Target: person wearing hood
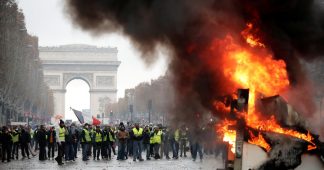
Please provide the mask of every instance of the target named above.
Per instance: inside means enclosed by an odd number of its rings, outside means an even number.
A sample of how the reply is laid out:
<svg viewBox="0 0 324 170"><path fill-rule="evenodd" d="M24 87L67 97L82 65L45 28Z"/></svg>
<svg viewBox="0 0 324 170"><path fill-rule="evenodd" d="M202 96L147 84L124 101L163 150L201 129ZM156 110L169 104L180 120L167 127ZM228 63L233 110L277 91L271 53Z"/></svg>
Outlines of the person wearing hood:
<svg viewBox="0 0 324 170"><path fill-rule="evenodd" d="M65 164L61 161L63 161L63 157L65 145L65 130L66 132L65 128L64 121L60 120L59 126L56 130L56 139L58 146L58 154L56 158L54 159L57 161L58 165L62 165Z"/></svg>

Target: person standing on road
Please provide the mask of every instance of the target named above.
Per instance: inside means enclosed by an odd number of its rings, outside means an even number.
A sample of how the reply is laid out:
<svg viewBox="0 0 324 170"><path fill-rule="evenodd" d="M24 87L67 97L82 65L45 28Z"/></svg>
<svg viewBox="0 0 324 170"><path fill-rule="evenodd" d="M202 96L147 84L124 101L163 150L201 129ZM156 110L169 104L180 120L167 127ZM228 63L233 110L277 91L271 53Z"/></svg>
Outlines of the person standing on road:
<svg viewBox="0 0 324 170"><path fill-rule="evenodd" d="M201 141L202 135L202 129L198 127L196 128L194 128L193 134L190 135L191 140L192 144L192 155L193 161L196 161L197 156L197 152L198 152L200 157L200 161L202 161L203 157Z"/></svg>
<svg viewBox="0 0 324 170"><path fill-rule="evenodd" d="M30 159L29 154L29 150L28 146L31 140L31 137L29 133L23 128L22 128L20 137L19 142L20 140L21 149L23 160L26 156L27 154L28 159Z"/></svg>
<svg viewBox="0 0 324 170"><path fill-rule="evenodd" d="M180 133L179 131L181 130L177 129L173 132L172 141L172 145L173 157L174 159L178 159L179 145Z"/></svg>
<svg viewBox="0 0 324 170"><path fill-rule="evenodd" d="M39 146L39 160L43 161L46 160L46 142L47 144L46 135L46 131L44 125L41 125L39 130L37 132L37 139Z"/></svg>
<svg viewBox="0 0 324 170"><path fill-rule="evenodd" d="M182 126L180 130L180 156L181 158L183 154L185 158L186 156L187 158L186 151L187 144L188 138L188 134L186 129L185 126Z"/></svg>
<svg viewBox="0 0 324 170"><path fill-rule="evenodd" d="M6 157L8 163L9 162L11 161L11 149L10 149L12 145L12 138L10 134L9 130L5 125L2 129L2 133L1 137L2 143L1 141L2 145L2 162L4 162Z"/></svg>
<svg viewBox="0 0 324 170"><path fill-rule="evenodd" d="M16 159L18 160L18 154L19 156L18 152L19 146L19 141L20 133L18 128L16 126L16 128L14 127L15 130L13 130L12 135L13 146L12 153L12 157L10 158L14 159L16 155Z"/></svg>
<svg viewBox="0 0 324 170"><path fill-rule="evenodd" d="M93 139L94 137L95 142L93 146L93 159L94 161L97 157L97 160L101 160L99 158L102 148L102 144L103 138L102 132L99 125L98 127L97 125L96 130L93 134Z"/></svg>
<svg viewBox="0 0 324 170"><path fill-rule="evenodd" d="M125 129L125 127L123 123L120 123L119 128L119 130L117 134L117 138L119 143L118 149L118 153L117 160L123 160L127 159L127 150L126 152L127 139L129 138L129 134Z"/></svg>
<svg viewBox="0 0 324 170"><path fill-rule="evenodd" d="M162 140L162 129L161 131L158 126L154 127L154 130L153 134L150 135L153 135L154 147L154 157L155 159L159 159L161 158L159 152L160 147Z"/></svg>
<svg viewBox="0 0 324 170"><path fill-rule="evenodd" d="M115 155L116 155L116 152L114 147L115 141L115 133L112 127L110 126L109 125L108 132L108 148L109 146L108 151L108 156L110 161L112 153Z"/></svg>
<svg viewBox="0 0 324 170"><path fill-rule="evenodd" d="M72 123L71 128L72 141L73 153L73 159L74 161L76 157L77 158L78 145L79 139L79 132L74 123Z"/></svg>
<svg viewBox="0 0 324 170"><path fill-rule="evenodd" d="M57 127L56 133L56 137L58 148L58 154L56 158L54 159L57 161L58 165L62 165L65 164L61 161L63 161L63 157L65 145L65 130L66 132L64 125L64 121L60 120L59 127L58 129Z"/></svg>
<svg viewBox="0 0 324 170"><path fill-rule="evenodd" d="M137 123L135 123L135 127L132 129L132 133L133 132L131 137L133 140L133 161L136 161L137 158L139 161L143 161L141 153L142 153L142 148L141 144L143 135L143 129L139 127L139 124Z"/></svg>
<svg viewBox="0 0 324 170"><path fill-rule="evenodd" d="M88 158L88 154L89 144L91 143L91 139L89 130L88 127L89 129L89 124L86 123L84 126L84 127L81 133L81 137L82 153L82 160L85 161L89 160Z"/></svg>
<svg viewBox="0 0 324 170"><path fill-rule="evenodd" d="M170 136L168 127L166 127L163 132L163 139L162 137L164 148L163 146L163 151L166 158L168 160L170 159L169 155L170 147Z"/></svg>
<svg viewBox="0 0 324 170"><path fill-rule="evenodd" d="M150 134L151 133L148 126L145 126L143 132L143 146L146 151L146 159L149 160L150 160L150 137L151 139Z"/></svg>
<svg viewBox="0 0 324 170"><path fill-rule="evenodd" d="M56 141L56 132L54 128L55 127L50 127L49 131L47 132L47 136L48 152L48 159L50 160L51 158L54 159L54 148Z"/></svg>
<svg viewBox="0 0 324 170"><path fill-rule="evenodd" d="M71 161L75 161L74 157L75 155L74 156L73 142L72 133L71 126L66 126L65 129L65 161L67 162Z"/></svg>

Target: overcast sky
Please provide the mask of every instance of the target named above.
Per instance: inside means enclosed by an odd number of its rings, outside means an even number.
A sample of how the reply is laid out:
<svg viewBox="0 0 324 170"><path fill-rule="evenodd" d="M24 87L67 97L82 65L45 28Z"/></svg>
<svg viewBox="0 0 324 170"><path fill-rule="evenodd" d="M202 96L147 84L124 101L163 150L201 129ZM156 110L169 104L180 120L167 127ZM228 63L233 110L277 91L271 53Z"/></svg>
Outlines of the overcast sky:
<svg viewBox="0 0 324 170"><path fill-rule="evenodd" d="M165 57L160 57L164 54L159 53L159 58L153 65L148 66L141 61L139 53L132 45L128 38L116 33L108 34L107 35L93 36L88 32L86 32L74 26L68 17L64 12L64 0L17 0L17 1L25 16L26 26L29 33L39 37L39 46L55 46L69 44L87 44L91 45L117 47L118 49L118 59L122 62L118 70L117 85L118 92L117 96L119 98L124 96L124 90L127 88L131 88L144 81L149 81L156 78L165 73L167 66L167 62ZM81 81L76 81L73 85L68 88L67 95L70 95L69 89L75 89L74 91L79 92L90 89ZM66 97L66 104L73 103L72 101L80 100L80 97L73 97L74 92L71 95ZM84 101L79 104L74 101L74 107L81 109L90 106L85 106ZM85 95L81 98L85 98L89 103L89 96Z"/></svg>

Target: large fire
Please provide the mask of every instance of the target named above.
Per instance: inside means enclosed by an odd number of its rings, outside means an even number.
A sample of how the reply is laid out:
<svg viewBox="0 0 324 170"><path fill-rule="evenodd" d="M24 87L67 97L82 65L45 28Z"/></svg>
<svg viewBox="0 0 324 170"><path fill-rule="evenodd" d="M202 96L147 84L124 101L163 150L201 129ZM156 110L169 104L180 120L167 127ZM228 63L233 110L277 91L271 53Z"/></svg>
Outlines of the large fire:
<svg viewBox="0 0 324 170"><path fill-rule="evenodd" d="M258 135L250 133L248 142L259 146L268 151L270 150L270 146L266 141L260 132L271 132L288 135L293 137L302 139L310 143L307 149L316 149L315 144L312 142L313 138L310 134L304 134L296 131L283 128L278 124L273 116L270 118L263 118L255 109L255 100L259 98L277 95L288 89L289 83L285 62L282 60L275 60L270 52L266 49L264 44L254 35L250 33L253 28L253 25L249 23L246 28L241 34L247 44L246 46L239 45L239 43L235 43L234 38L228 34L225 39L221 41L215 41L215 45L224 47L224 50L222 58L224 69L224 75L238 88L244 88L249 89L248 113L243 115L248 127L259 131ZM223 140L229 143L232 147L232 152L235 151L235 139L236 134L235 130L227 127L235 125L234 121L225 120L216 126L217 132L223 136ZM220 107L217 103L215 106Z"/></svg>

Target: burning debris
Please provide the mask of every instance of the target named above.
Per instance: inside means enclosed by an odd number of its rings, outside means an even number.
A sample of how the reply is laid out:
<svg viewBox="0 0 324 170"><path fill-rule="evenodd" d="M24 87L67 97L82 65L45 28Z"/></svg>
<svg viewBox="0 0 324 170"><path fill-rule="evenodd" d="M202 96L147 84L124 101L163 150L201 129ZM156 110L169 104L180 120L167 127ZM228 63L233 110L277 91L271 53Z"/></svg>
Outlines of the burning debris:
<svg viewBox="0 0 324 170"><path fill-rule="evenodd" d="M116 31L121 32L128 36L143 54L144 60L149 62L153 60L153 55L156 47L161 44L169 48L172 53L170 66L170 70L173 74L174 87L177 93L175 108L170 109L175 122L190 122L188 126L198 127L197 113L211 112L221 120L215 127L217 132L223 136L223 140L231 143L233 152L242 149L242 144L237 145L237 139L242 138L246 141L259 146L269 153L270 160L260 167L267 170L270 166L274 169L283 167L287 168L296 167L300 162L300 154L307 152L320 153L319 141L309 131L305 130L304 120L315 112L311 90L305 84L308 80L299 61L303 60L322 59L324 52L324 4L319 0L291 0L281 1L259 0L255 1L247 0L206 0L202 1L192 0L139 0L135 1L117 0L67 0L68 11L73 21L85 29L98 33ZM284 96L285 103L276 101L266 102L268 98L277 95ZM281 144L275 144L275 137L269 137L268 133L274 133L280 138ZM291 108L295 108L300 114L293 114L287 120L285 114L291 113ZM243 91L233 94L238 89L249 89L247 93ZM287 163L280 158L285 158L295 160ZM243 126L243 131L237 131L237 125ZM297 157L292 157L290 152L295 153ZM291 142L295 140L303 142Z"/></svg>

